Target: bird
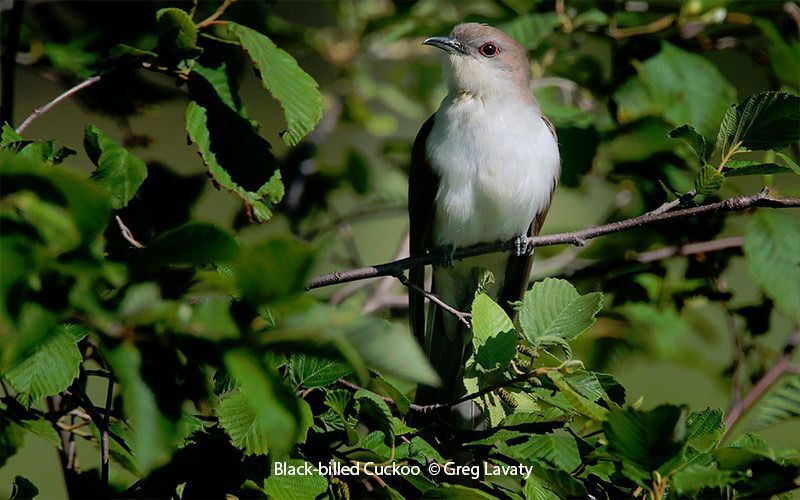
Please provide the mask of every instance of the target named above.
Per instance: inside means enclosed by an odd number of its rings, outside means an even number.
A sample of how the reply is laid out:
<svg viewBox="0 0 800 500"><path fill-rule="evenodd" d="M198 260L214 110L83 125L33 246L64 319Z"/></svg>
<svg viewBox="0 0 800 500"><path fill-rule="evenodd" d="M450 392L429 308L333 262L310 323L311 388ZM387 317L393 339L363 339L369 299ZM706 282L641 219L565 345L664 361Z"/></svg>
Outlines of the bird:
<svg viewBox="0 0 800 500"><path fill-rule="evenodd" d="M454 27L449 35L429 37L422 43L445 51L443 70L448 92L437 110L422 126L413 144L409 180L410 257L441 252L443 262L433 267L430 293L458 311L469 311L483 270L492 271L496 281L489 293L513 319L513 303L521 299L528 286L533 256L527 237L538 235L551 204L560 173L561 164L555 127L544 116L531 88L530 64L525 49L514 39L499 29L480 23L464 23ZM465 394L463 379L464 366L471 353L472 332L464 322L431 301L426 315L424 295L417 292L425 286L425 268L417 267L409 271L409 319L411 329L442 381L439 387L419 386L414 401L425 404L449 402ZM453 262L452 255L456 249L477 243L516 240L514 252L488 254Z"/></svg>

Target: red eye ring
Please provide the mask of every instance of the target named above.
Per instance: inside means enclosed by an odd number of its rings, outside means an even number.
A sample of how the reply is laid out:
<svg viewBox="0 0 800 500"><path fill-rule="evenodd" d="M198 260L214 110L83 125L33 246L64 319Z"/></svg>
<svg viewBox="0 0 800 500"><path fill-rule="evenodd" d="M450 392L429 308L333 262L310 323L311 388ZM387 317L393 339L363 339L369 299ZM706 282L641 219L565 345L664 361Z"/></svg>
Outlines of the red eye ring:
<svg viewBox="0 0 800 500"><path fill-rule="evenodd" d="M488 42L479 47L479 53L485 57L491 58L495 56L500 53L500 49L492 42Z"/></svg>

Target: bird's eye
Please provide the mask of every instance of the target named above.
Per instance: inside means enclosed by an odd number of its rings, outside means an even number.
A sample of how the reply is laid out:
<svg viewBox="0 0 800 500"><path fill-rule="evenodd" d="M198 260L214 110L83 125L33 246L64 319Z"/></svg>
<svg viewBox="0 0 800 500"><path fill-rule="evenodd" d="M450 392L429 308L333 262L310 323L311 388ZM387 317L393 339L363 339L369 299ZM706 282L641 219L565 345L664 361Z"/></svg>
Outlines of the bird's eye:
<svg viewBox="0 0 800 500"><path fill-rule="evenodd" d="M479 49L480 54L486 57L490 58L494 56L500 52L497 46L492 43L484 43Z"/></svg>

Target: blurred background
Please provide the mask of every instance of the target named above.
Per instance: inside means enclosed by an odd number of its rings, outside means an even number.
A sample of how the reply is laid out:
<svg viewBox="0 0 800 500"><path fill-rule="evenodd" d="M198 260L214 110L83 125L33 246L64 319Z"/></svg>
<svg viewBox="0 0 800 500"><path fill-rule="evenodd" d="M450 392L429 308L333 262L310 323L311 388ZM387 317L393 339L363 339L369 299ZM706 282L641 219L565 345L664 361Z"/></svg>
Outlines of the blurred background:
<svg viewBox="0 0 800 500"><path fill-rule="evenodd" d="M185 90L170 77L139 71L119 72L57 106L26 129L27 139L54 139L81 152L66 163L89 173L92 167L81 147L84 124L95 124L149 163L144 211L159 222L125 218L141 241L190 217L236 230L243 241L253 241L271 233L289 231L312 242L324 253L314 274L394 260L400 254L406 230L405 206L410 149L415 133L446 93L441 76L439 51L420 44L428 36L447 34L455 24L465 21L486 22L508 31L530 51L535 95L557 128L564 166L561 182L542 234L572 230L640 214L668 200L671 193L689 191L699 164L685 143L667 137L669 130L689 122L711 140L728 105L758 91L782 89L796 94L800 80L800 8L795 2L703 0L670 1L382 0L264 2L240 0L227 10L229 19L244 19L294 56L317 81L325 97L325 113L315 132L291 150L278 139L284 123L279 106L265 93L244 60L239 61L240 94L250 116L264 125L260 133L273 145L288 190L275 218L261 225L248 222L239 199L212 186L194 146L187 146L184 128ZM607 300L599 321L581 340L575 355L591 369L610 372L628 389L628 402L642 398L643 409L666 402L687 404L692 410L729 407L733 377L756 379L792 327L753 282L738 244L720 252L639 262L637 254L669 245L741 236L746 218L733 214L625 232L593 240L583 248L551 247L537 249L534 277L565 276L582 292L600 290ZM34 109L95 72L99 55L119 42L145 48L156 44L155 10L171 5L189 9L192 2L22 2L2 1L2 28L5 41L11 16L22 15L11 115L3 117L17 125ZM39 486L43 498L65 497L58 458L50 445L29 434L24 448L0 470L0 496L6 495L14 475L24 473ZM380 280L313 291L316 296L401 322L405 320L405 291L391 281ZM765 185L785 196L800 194L796 175L730 178L718 197L755 193ZM800 446L800 424L791 420L761 431L773 446ZM752 414L737 427L737 435L757 425ZM212 12L219 3L200 2L198 10ZM190 215L169 209L190 203ZM786 153L798 159L797 144ZM179 190L159 189L178 182Z"/></svg>

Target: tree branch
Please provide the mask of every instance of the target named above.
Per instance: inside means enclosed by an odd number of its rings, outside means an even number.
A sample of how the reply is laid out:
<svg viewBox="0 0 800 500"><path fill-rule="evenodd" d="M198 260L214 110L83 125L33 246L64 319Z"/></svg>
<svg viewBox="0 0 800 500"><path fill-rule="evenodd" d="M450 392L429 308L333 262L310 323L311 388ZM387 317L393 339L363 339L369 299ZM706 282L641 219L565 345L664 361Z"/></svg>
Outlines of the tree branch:
<svg viewBox="0 0 800 500"><path fill-rule="evenodd" d="M796 330L791 333L787 339L781 354L774 363L743 397L730 408L725 418L726 430L723 440L730 435L732 430L740 420L782 376L793 371L792 357L800 344L800 330Z"/></svg>
<svg viewBox="0 0 800 500"><path fill-rule="evenodd" d="M101 75L95 75L83 81L64 92L43 106L35 109L20 125L15 131L20 134L35 120L39 117L44 114L64 100L83 89L92 85L101 79Z"/></svg>
<svg viewBox="0 0 800 500"><path fill-rule="evenodd" d="M575 231L529 238L529 243L534 247L564 244L582 245L588 240L601 236L652 224L683 219L707 214L723 212L737 212L756 207L781 208L800 207L800 198L778 198L770 196L766 188L754 195L730 198L722 201L683 209L657 213L651 212L632 218L603 225ZM441 261L442 256L437 253L403 259L387 263L318 276L311 280L307 286L308 290L342 283L383 276L395 275L409 268L434 264ZM495 252L513 250L516 241L511 241L481 244L457 250L454 255L455 260Z"/></svg>

